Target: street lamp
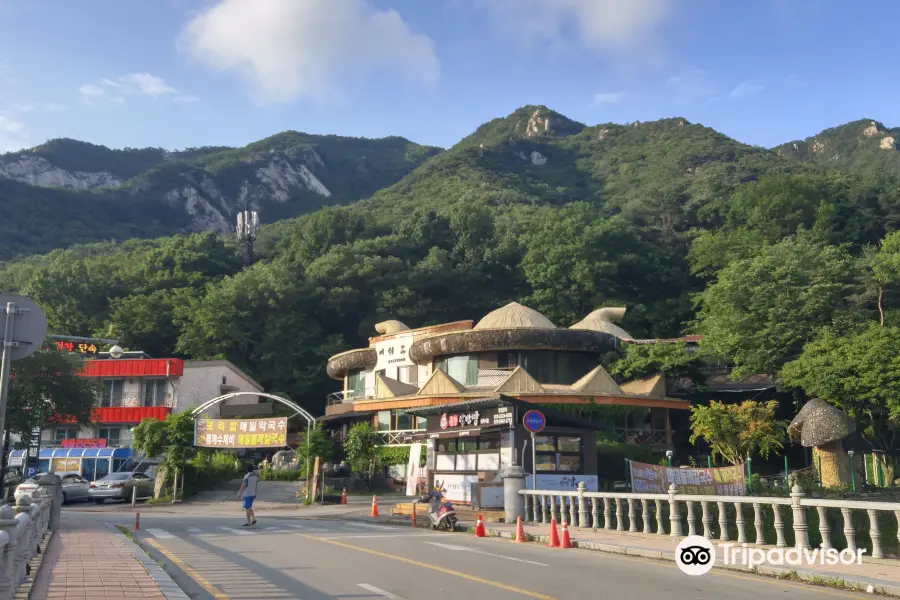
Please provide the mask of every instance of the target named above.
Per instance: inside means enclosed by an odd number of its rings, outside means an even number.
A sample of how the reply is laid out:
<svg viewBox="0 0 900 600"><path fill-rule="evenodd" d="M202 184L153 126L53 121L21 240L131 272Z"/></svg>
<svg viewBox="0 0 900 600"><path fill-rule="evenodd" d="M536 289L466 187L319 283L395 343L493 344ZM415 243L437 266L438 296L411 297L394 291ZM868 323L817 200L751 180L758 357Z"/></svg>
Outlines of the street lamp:
<svg viewBox="0 0 900 600"><path fill-rule="evenodd" d="M857 492L856 491L855 480L855 470L853 458L855 453L854 450L849 450L848 453L850 460L851 482L851 488L853 493Z"/></svg>
<svg viewBox="0 0 900 600"><path fill-rule="evenodd" d="M672 450L668 450L666 451L666 455L668 462L668 466L671 467L672 465L673 452Z"/></svg>
<svg viewBox="0 0 900 600"><path fill-rule="evenodd" d="M112 358L117 359L121 358L124 354L124 350L117 344L110 348L109 353Z"/></svg>

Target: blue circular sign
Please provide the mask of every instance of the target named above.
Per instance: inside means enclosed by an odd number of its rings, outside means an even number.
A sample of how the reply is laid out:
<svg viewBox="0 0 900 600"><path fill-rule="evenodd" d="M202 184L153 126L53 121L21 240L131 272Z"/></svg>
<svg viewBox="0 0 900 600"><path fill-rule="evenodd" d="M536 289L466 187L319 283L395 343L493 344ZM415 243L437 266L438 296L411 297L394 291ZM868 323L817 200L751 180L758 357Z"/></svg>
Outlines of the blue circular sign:
<svg viewBox="0 0 900 600"><path fill-rule="evenodd" d="M540 411L534 410L530 410L523 416L523 424L526 429L527 430L532 433L538 433L542 431L546 424L546 418Z"/></svg>

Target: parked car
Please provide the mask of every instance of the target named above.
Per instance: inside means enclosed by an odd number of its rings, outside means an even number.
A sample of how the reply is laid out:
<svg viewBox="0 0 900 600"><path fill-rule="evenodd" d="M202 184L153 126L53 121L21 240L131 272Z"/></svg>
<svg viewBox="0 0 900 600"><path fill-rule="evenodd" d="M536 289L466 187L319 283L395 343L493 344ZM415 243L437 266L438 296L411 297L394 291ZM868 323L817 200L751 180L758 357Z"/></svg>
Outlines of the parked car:
<svg viewBox="0 0 900 600"><path fill-rule="evenodd" d="M55 472L62 480L62 503L89 500L89 482L76 472ZM38 488L37 479L46 474L39 474L34 477L26 480L18 485L14 494L16 500L22 497L30 497Z"/></svg>
<svg viewBox="0 0 900 600"><path fill-rule="evenodd" d="M132 499L132 489L137 489L136 496L139 500L153 497L154 481L145 474L138 472L116 472L90 483L89 496L98 504L102 504L106 499L127 500Z"/></svg>

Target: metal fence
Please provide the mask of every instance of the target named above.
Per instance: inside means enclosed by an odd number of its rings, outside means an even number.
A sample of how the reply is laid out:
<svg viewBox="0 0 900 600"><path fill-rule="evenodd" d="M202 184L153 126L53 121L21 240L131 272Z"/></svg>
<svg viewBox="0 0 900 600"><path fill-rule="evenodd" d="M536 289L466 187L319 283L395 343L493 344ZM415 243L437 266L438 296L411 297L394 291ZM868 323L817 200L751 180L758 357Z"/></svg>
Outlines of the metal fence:
<svg viewBox="0 0 900 600"><path fill-rule="evenodd" d="M897 558L900 553L900 503L816 498L807 497L799 486L794 486L789 497L685 495L679 493L677 486L671 485L667 494L588 492L584 483L579 483L577 491L523 490L526 512L525 521L533 524L564 520L578 527L677 537L688 535L700 535L708 539L782 547L792 546L800 549L814 547L855 550L864 548L872 558Z"/></svg>

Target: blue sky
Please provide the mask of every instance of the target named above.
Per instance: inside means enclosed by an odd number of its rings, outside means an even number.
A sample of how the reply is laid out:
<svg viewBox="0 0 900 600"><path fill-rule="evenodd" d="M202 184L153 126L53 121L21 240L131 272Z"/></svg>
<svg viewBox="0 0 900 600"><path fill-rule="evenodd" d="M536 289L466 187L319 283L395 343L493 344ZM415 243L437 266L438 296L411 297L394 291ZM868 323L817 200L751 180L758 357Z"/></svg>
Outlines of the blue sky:
<svg viewBox="0 0 900 600"><path fill-rule="evenodd" d="M114 147L242 145L287 129L371 137L400 135L421 143L448 147L486 121L526 104L543 104L584 123L645 121L675 115L713 127L742 141L767 146L815 134L824 128L866 116L900 126L894 24L900 20L900 3L892 0L757 0L742 2L719 0L127 0L0 0L0 151L32 146L54 137L70 137Z"/></svg>

